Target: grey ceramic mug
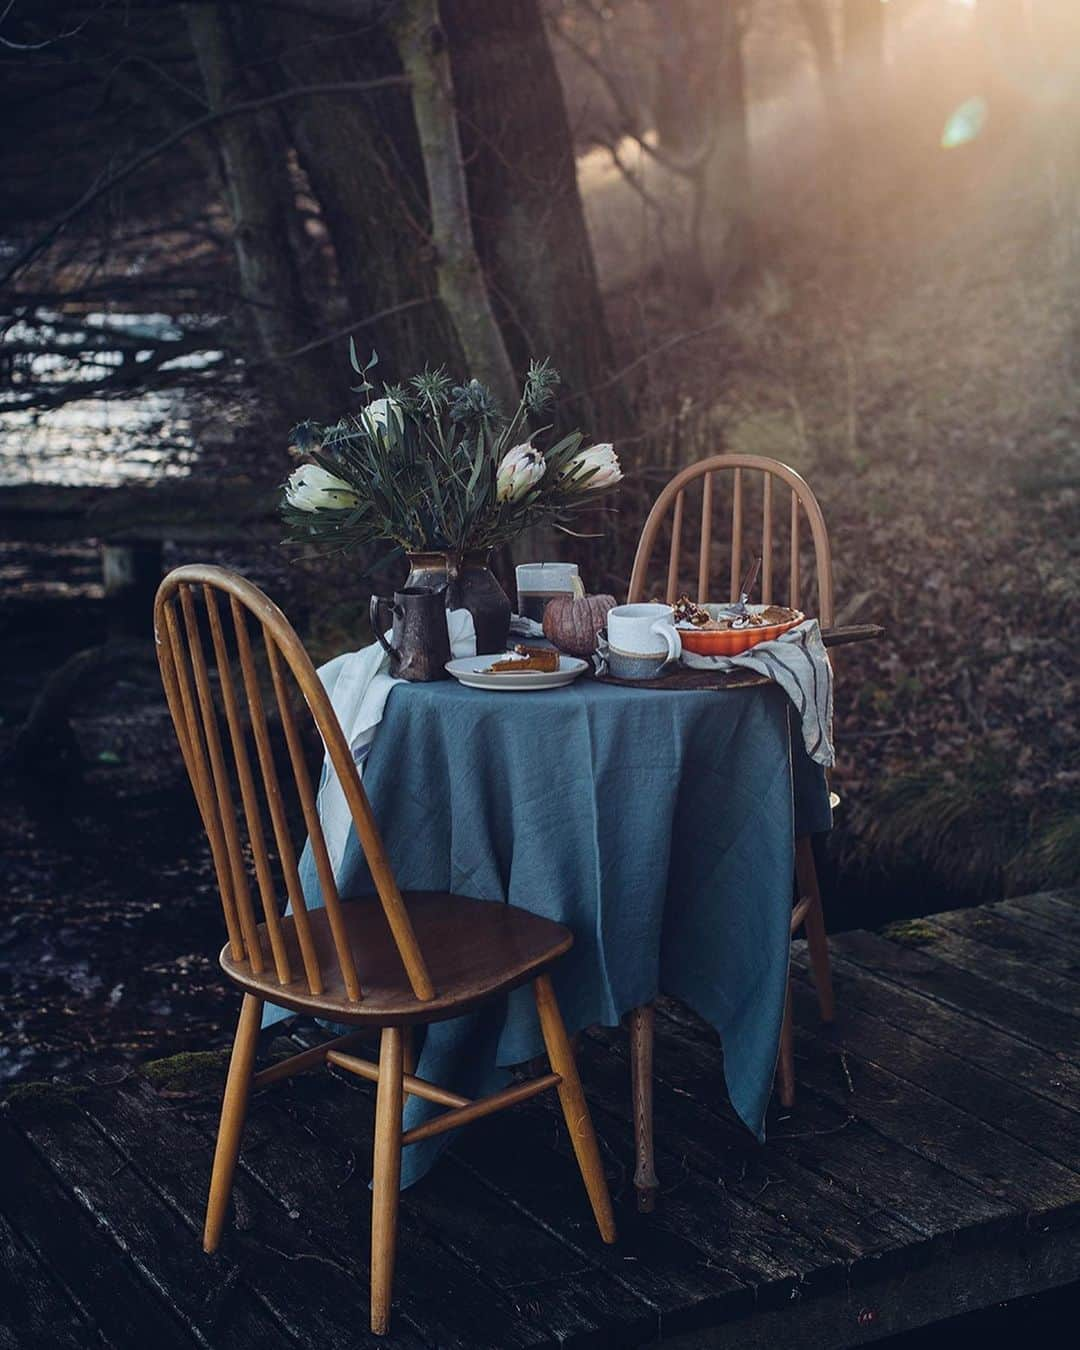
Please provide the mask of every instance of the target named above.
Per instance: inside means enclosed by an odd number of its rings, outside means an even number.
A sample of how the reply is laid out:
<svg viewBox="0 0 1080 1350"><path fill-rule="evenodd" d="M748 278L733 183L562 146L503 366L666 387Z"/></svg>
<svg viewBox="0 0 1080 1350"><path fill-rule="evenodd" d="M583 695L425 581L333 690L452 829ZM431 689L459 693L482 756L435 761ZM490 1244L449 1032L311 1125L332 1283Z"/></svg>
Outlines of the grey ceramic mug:
<svg viewBox="0 0 1080 1350"><path fill-rule="evenodd" d="M640 603L618 606L609 611L606 622L608 647L608 671L617 678L631 680L644 680L656 677L681 656L681 640L674 623L674 612L669 604Z"/></svg>

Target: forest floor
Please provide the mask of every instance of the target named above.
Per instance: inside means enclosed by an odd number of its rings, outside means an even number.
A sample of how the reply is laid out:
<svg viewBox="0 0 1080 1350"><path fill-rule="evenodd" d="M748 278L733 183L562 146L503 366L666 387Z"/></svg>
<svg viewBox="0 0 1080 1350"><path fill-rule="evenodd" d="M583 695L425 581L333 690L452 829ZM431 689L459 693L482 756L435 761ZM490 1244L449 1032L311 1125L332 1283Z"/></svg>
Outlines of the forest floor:
<svg viewBox="0 0 1080 1350"><path fill-rule="evenodd" d="M761 255L769 261L756 283L732 302L695 310L679 281L679 265L657 249L647 283L627 287L613 301L614 327L660 355L636 370L645 473L728 449L774 456L802 471L822 503L832 538L839 620L884 622L888 640L835 653L839 759L834 782L845 802L836 844L846 880L888 872L894 888L944 889L957 902L1073 882L1080 874L1080 452L1080 165L1052 128L1034 121L1011 136L912 161L889 182L871 156L850 171L841 214L828 190L828 165L816 179L788 158L763 155ZM643 211L627 188L595 169L594 231L604 240L619 209ZM627 520L627 557L638 527Z"/></svg>

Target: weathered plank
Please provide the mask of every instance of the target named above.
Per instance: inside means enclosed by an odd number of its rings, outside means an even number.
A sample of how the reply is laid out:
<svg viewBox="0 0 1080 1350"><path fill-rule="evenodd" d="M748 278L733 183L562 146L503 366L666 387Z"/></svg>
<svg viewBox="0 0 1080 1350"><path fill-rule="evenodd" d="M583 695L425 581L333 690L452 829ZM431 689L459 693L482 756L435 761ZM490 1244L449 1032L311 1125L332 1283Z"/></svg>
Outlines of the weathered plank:
<svg viewBox="0 0 1080 1350"><path fill-rule="evenodd" d="M1073 1005L1070 1011L1080 1011L1080 953L1069 941L1048 940L1045 935L1010 921L991 906L977 906L970 909L934 916L933 925L993 950L995 969L1005 959L1033 967L1040 972L1055 971L1079 986L1073 991Z"/></svg>
<svg viewBox="0 0 1080 1350"><path fill-rule="evenodd" d="M1076 889L1042 892L1020 897L1013 897L1004 903L1011 909L1043 916L1053 920L1055 934L1063 932L1075 939L1080 939L1080 888Z"/></svg>
<svg viewBox="0 0 1080 1350"><path fill-rule="evenodd" d="M655 1335L655 1314L621 1285L554 1240L546 1230L494 1198L466 1185L451 1162L424 1186L403 1195L395 1298L399 1310L438 1345L603 1344L616 1321L628 1330L639 1322L643 1341ZM366 1180L370 1171L372 1104L368 1088L319 1073L260 1095L252 1114L241 1164L302 1220L308 1230L353 1267L365 1300L371 1204ZM544 1288L543 1314L521 1290L541 1280ZM514 1243L492 1243L498 1230L514 1234ZM593 1224L582 1193L574 1197ZM340 1179L328 1191L326 1177Z"/></svg>
<svg viewBox="0 0 1080 1350"><path fill-rule="evenodd" d="M0 1346L5 1350L26 1350L32 1346L47 1346L56 1350L83 1350L89 1346L102 1344L93 1328L87 1324L56 1281L31 1252L6 1220L0 1215Z"/></svg>
<svg viewBox="0 0 1080 1350"><path fill-rule="evenodd" d="M377 1342L367 1334L371 1088L323 1070L256 1094L238 1176L235 1211L221 1255L205 1258L199 1244L217 1102L167 1102L137 1079L47 1111L24 1102L0 1116L7 1171L0 1175L0 1253L10 1272L0 1279L0 1350L51 1345L171 1350L380 1345L385 1350L633 1346L841 1349L1074 1279L1080 1264L1080 1123L1074 1053L1080 1020L1055 1006L1075 980L1057 953L1055 970L1037 956L1071 920L1066 901L1048 895L1021 910L995 905L975 936L949 916L912 924L909 946L867 933L840 935L833 944L839 1015L835 1029L821 1027L802 949L795 945L797 1104L770 1112L768 1144L760 1148L729 1109L717 1036L689 1011L663 1000L656 1022L658 1211L639 1216L630 1183L633 1153L627 1042L622 1030L594 1030L582 1038L579 1057L613 1191L621 1242L610 1249L599 1242L560 1115L544 1098L460 1133L431 1176L402 1196L396 1303L391 1337Z"/></svg>
<svg viewBox="0 0 1080 1350"><path fill-rule="evenodd" d="M118 1245L122 1246L142 1278L166 1299L184 1324L211 1346L228 1345L231 1350L266 1350L296 1345L242 1280L236 1264L224 1258L204 1256L192 1226L162 1202L158 1193L125 1155L112 1145L81 1110L80 1109L12 1110L14 1120L65 1187Z"/></svg>
<svg viewBox="0 0 1080 1350"><path fill-rule="evenodd" d="M908 1033L891 1022L850 1006L844 1008L835 1028L835 1042L846 1049L853 1046L859 1058L874 1063L901 1078L966 1111L979 1120L990 1122L996 1131L1009 1135L1026 1149L1022 1164L1034 1170L1035 1163L1027 1153L1037 1152L1070 1170L1076 1182L1073 1189L1055 1165L1039 1168L1045 1179L1053 1179L1080 1200L1080 1173L1075 1168L1080 1159L1080 1115L1011 1081L1005 1074L990 1073L949 1048ZM793 1002L804 1018L811 1016L814 996L809 977L797 976L793 983Z"/></svg>
<svg viewBox="0 0 1080 1350"><path fill-rule="evenodd" d="M475 1295L474 1335L482 1333L494 1344L510 1344L509 1336L525 1334L501 1324L511 1314L528 1319L530 1337L542 1332L549 1344L585 1345L605 1343L616 1324L646 1340L656 1336L656 1311L623 1281L589 1260L589 1254L603 1250L575 1164L570 1160L562 1175L576 1184L566 1187L569 1211L580 1223L579 1250L559 1240L550 1230L488 1188L478 1187L451 1157L424 1183L403 1194L400 1220L402 1253L421 1235L436 1233L439 1247L425 1258L423 1278L418 1269L410 1280L407 1265L398 1268L397 1296L402 1305L438 1344L448 1343L454 1328L433 1326L445 1316L446 1302L441 1294L430 1303L435 1275L441 1266L456 1300ZM345 1142L359 1160L346 1188L356 1193L355 1208L367 1207L372 1110L369 1090L356 1082L316 1075L295 1084L288 1120L268 1110L278 1102L268 1101L264 1145L251 1152L250 1167L273 1177L275 1187L288 1186L297 1203L323 1205L325 1197L311 1195L307 1177L288 1175L290 1140L299 1124L318 1156L333 1156ZM517 1144L516 1127L521 1108L492 1122L520 1168L525 1154ZM318 1222L340 1227L340 1210L321 1214ZM543 1285L542 1307L535 1307L527 1291ZM534 1160L552 1181L551 1159Z"/></svg>
<svg viewBox="0 0 1080 1350"><path fill-rule="evenodd" d="M1072 1018L1080 1017L1080 982L1031 961L1026 955L1018 957L998 945L988 947L962 931L955 931L942 925L936 917L918 920L921 930L927 935L924 947L942 960L963 970L985 975L992 963L994 983L1026 995L1032 999ZM957 916L967 911L956 911Z"/></svg>
<svg viewBox="0 0 1080 1350"><path fill-rule="evenodd" d="M0 1170L0 1210L18 1229L26 1242L87 1319L109 1343L122 1347L152 1344L155 1350L189 1350L199 1342L174 1316L171 1307L137 1276L124 1252L61 1185L28 1143L9 1123L0 1122L0 1153L5 1161Z"/></svg>
<svg viewBox="0 0 1080 1350"><path fill-rule="evenodd" d="M337 1346L384 1346L386 1342L368 1332L366 1270L358 1283L348 1255L317 1241L293 1216L294 1211L239 1175L234 1192L235 1225L230 1225L221 1254L236 1265L245 1282L298 1344L316 1350ZM161 1199L184 1220L192 1232L187 1241L199 1260L206 1263L196 1234L201 1234L212 1145L176 1108L169 1109L143 1082L135 1081L116 1092L91 1096L84 1107L98 1127L138 1172L146 1176ZM423 1342L410 1329L407 1319L399 1319L393 1343L414 1350Z"/></svg>
<svg viewBox="0 0 1080 1350"><path fill-rule="evenodd" d="M863 930L839 934L830 940L832 950L854 964L900 986L914 988L946 1007L1003 1031L1049 1053L1072 1055L1080 1039L1080 1018L1049 1014L1045 1004L1000 984L991 974L991 966L984 959L976 970L963 969L942 959L933 947L906 945Z"/></svg>
<svg viewBox="0 0 1080 1350"><path fill-rule="evenodd" d="M899 1224L895 1241L904 1246L902 1233L905 1227L927 1239L998 1226L1017 1219L1018 1209L1001 1196L992 1197L940 1164L886 1139L855 1114L855 1105L846 1100L840 1103L800 1090L795 1109L788 1113L775 1112L769 1124L766 1150L759 1150L764 1168L774 1166L774 1156L790 1158L802 1171L791 1176L794 1187L806 1171L826 1187L819 1213L833 1223L835 1205L844 1204L876 1227ZM664 1000L657 1022L657 1072L675 1092L708 1104L717 1115L730 1111L720 1069L719 1048L712 1030L686 1010Z"/></svg>
<svg viewBox="0 0 1080 1350"><path fill-rule="evenodd" d="M888 1137L951 1170L991 1195L1007 1199L1023 1214L1071 1216L1080 1201L1080 1177L978 1116L913 1080L934 1075L938 1059L914 1038L905 1038L902 1049L892 1053L890 1070L865 1051L854 1035L831 1044L801 1029L813 1015L812 995L798 996L796 1075L800 1090L811 1090L846 1108ZM951 1090L959 1096L961 1089L954 1084ZM880 1047L873 1053L887 1057Z"/></svg>
<svg viewBox="0 0 1080 1350"><path fill-rule="evenodd" d="M787 1157L762 1149L732 1113L723 1088L718 1047L692 1041L662 1017L657 1028L655 1115L660 1169L667 1208L671 1189L679 1196L678 1179L683 1176L695 1211L702 1191L711 1195L729 1230L747 1228L763 1241L767 1254L763 1261L759 1247L748 1248L745 1266L737 1272L756 1286L760 1303L767 1301L767 1287L783 1277L783 1269L776 1269L776 1251L788 1251L790 1264L801 1271L804 1290L828 1284L827 1272L842 1267L850 1278L853 1267L865 1257L876 1263L899 1246L918 1246L918 1236L911 1227L886 1215L869 1213L865 1202L852 1209L844 1193ZM629 1091L629 1068L622 1057L585 1046L587 1077L593 1098L608 1112L624 1111ZM694 1082L693 1097L683 1083Z"/></svg>
<svg viewBox="0 0 1080 1350"><path fill-rule="evenodd" d="M833 980L841 1010L840 1023L846 1024L848 1011L855 1009L886 1021L890 1025L961 1057L964 1061L1005 1079L1009 1085L1017 1085L1074 1113L1080 1110L1080 1066L1064 1056L1051 1054L954 1009L950 1009L915 990L900 987L834 954L832 962ZM806 979L810 978L805 943L793 944L792 969ZM1071 1128L1080 1125L1080 1117L1076 1117Z"/></svg>
<svg viewBox="0 0 1080 1350"><path fill-rule="evenodd" d="M612 1194L620 1238L615 1247L595 1247L577 1216L574 1189L580 1183L561 1165L548 1171L545 1154L554 1146L560 1149L565 1132L553 1114L536 1105L521 1108L514 1122L515 1149L507 1149L497 1134L498 1122L487 1121L460 1135L453 1145L453 1157L477 1186L492 1188L522 1212L532 1215L589 1261L610 1272L654 1311L658 1327L670 1332L715 1324L717 1320L754 1306L754 1290L695 1241L698 1225L683 1223L684 1213L679 1206L647 1216L638 1215L633 1193L626 1183L625 1162L630 1156L625 1129L616 1134L607 1115L598 1109L590 1083L594 1122L605 1155L623 1163L624 1172ZM521 1167L522 1156L536 1158L538 1166Z"/></svg>
<svg viewBox="0 0 1080 1350"><path fill-rule="evenodd" d="M1080 901L1069 898L1074 892L1040 894L1020 899L1001 901L991 907L994 913L1012 922L1019 923L1049 937L1052 941L1076 952L1080 952Z"/></svg>
<svg viewBox="0 0 1080 1350"><path fill-rule="evenodd" d="M1029 1294L1074 1282L1080 1265L1080 1228L1068 1232L994 1235L977 1248L948 1250L940 1259L907 1273L902 1280L884 1279L869 1285L858 1285L815 1299L803 1300L787 1310L762 1310L747 1318L694 1335L664 1341L665 1350L776 1350L777 1346L813 1350L830 1350L872 1343ZM927 1339L934 1346L944 1344L949 1331L936 1335L936 1328ZM952 1333L962 1345L965 1335L959 1327Z"/></svg>

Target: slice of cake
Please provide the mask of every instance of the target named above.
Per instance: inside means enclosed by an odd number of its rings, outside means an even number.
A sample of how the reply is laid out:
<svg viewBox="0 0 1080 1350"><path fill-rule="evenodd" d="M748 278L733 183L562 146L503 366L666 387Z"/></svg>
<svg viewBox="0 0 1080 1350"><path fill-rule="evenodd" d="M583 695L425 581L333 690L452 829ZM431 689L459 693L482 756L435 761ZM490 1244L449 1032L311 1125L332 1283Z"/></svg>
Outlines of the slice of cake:
<svg viewBox="0 0 1080 1350"><path fill-rule="evenodd" d="M559 653L555 650L518 645L513 649L514 655L493 663L485 673L511 673L536 672L553 673L559 670Z"/></svg>

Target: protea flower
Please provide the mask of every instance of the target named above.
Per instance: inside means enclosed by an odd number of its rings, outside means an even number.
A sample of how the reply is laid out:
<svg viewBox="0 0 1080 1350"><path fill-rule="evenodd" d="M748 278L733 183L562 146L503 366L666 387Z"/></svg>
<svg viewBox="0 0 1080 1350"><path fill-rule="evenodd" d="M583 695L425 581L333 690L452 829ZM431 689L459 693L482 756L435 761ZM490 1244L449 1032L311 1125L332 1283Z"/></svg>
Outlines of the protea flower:
<svg viewBox="0 0 1080 1350"><path fill-rule="evenodd" d="M344 510L358 506L361 500L355 490L345 481L318 465L306 464L296 469L290 476L285 487L285 495L288 505L300 511L312 513L323 510Z"/></svg>
<svg viewBox="0 0 1080 1350"><path fill-rule="evenodd" d="M392 412L399 429L404 429L404 419L401 405L391 397L385 397L373 401L364 408L361 413L361 419L369 433L373 434L385 430Z"/></svg>
<svg viewBox="0 0 1080 1350"><path fill-rule="evenodd" d="M623 476L618 458L611 443L600 443L580 452L566 464L563 475L563 486L569 492L587 492L603 490L614 486L620 482Z"/></svg>
<svg viewBox="0 0 1080 1350"><path fill-rule="evenodd" d="M542 452L529 443L523 443L509 450L498 466L496 481L498 502L511 502L519 500L542 478L546 470L546 463Z"/></svg>

